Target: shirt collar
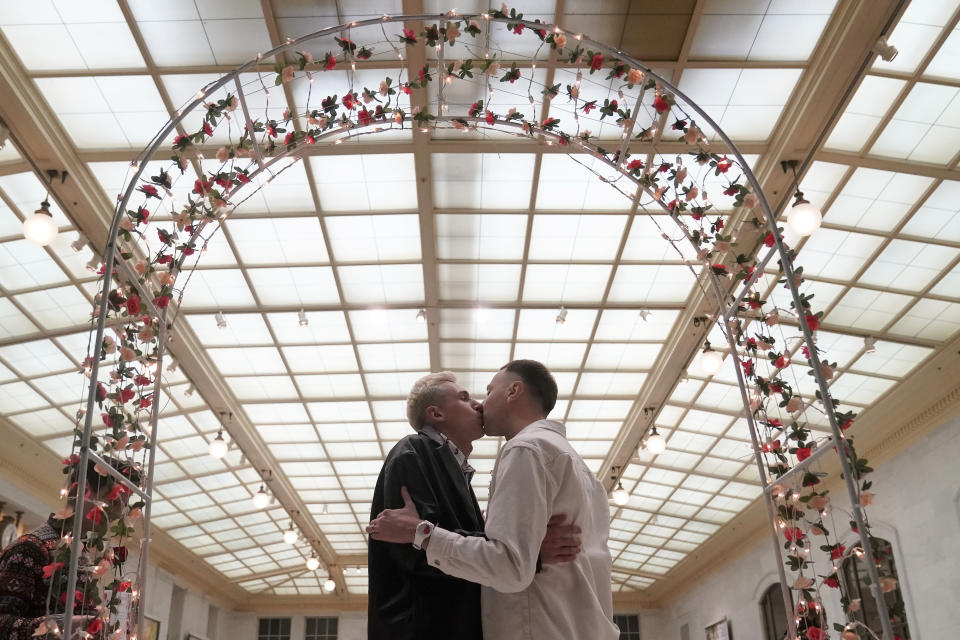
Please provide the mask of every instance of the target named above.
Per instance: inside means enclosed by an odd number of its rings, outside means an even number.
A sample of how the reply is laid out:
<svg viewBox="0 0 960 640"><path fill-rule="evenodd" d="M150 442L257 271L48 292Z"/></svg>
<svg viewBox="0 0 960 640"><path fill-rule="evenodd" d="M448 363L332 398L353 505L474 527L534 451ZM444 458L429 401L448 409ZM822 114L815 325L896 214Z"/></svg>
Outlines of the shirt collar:
<svg viewBox="0 0 960 640"><path fill-rule="evenodd" d="M430 425L425 425L419 431L433 441L441 445L446 445L454 456L468 480L472 480L475 469L468 463L467 456L448 438Z"/></svg>

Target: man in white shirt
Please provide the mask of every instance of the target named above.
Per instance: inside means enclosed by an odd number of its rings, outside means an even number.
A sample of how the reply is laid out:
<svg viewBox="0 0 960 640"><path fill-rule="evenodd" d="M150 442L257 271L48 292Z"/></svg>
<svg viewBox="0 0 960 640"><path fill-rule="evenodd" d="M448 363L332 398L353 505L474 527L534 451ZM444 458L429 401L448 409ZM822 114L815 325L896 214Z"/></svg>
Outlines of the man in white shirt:
<svg viewBox="0 0 960 640"><path fill-rule="evenodd" d="M563 424L545 419L556 403L557 384L545 366L532 360L515 360L507 364L492 378L483 407L484 431L489 435L506 437L495 464L484 532L486 537L465 537L421 519L414 502L403 489L404 508L383 510L367 529L374 539L398 543L410 543L425 550L428 564L448 574L481 584L483 636L499 640L616 640L620 634L612 619L611 557L608 549L609 509L605 489L566 440ZM581 531L582 551L569 563L549 566L537 574L537 558L544 531L552 514L564 513Z"/></svg>

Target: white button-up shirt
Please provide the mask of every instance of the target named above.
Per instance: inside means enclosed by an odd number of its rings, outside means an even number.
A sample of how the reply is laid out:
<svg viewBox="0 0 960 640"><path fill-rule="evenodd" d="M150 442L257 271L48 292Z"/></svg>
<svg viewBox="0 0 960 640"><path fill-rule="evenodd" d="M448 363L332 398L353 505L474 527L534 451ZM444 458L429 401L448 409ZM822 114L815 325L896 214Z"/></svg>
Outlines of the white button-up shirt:
<svg viewBox="0 0 960 640"><path fill-rule="evenodd" d="M493 471L485 530L486 538L464 537L438 527L432 533L427 550L427 561L447 574L482 584L483 635L494 640L617 640L620 633L612 621L611 557L608 549L609 511L606 490L567 441L562 423L542 419L529 425L502 447ZM546 565L541 573L536 573L538 554L550 516L566 513L567 522L581 527L582 552L571 563Z"/></svg>

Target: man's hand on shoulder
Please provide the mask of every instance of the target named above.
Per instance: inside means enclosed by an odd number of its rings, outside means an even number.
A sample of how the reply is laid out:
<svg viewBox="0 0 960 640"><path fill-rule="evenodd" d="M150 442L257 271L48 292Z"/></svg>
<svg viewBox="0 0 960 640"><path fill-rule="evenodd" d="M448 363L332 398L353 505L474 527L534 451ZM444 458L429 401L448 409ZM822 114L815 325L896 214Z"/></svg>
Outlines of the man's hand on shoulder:
<svg viewBox="0 0 960 640"><path fill-rule="evenodd" d="M399 509L387 509L382 511L366 528L367 533L375 540L393 543L414 543L417 527L421 520L415 504L405 486L401 490L401 495L404 501L404 507Z"/></svg>
<svg viewBox="0 0 960 640"><path fill-rule="evenodd" d="M573 561L581 550L580 527L573 525L564 525L566 514L558 514L551 517L548 522L546 534L541 544L540 557L543 564L559 564Z"/></svg>

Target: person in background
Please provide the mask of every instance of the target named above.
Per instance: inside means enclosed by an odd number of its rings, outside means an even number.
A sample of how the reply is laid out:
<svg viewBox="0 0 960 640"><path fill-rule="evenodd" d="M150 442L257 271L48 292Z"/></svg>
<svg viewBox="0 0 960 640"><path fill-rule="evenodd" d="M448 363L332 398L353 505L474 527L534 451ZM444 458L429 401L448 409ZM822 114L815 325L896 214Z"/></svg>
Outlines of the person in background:
<svg viewBox="0 0 960 640"><path fill-rule="evenodd" d="M471 485L474 470L468 462L473 442L483 436L481 406L449 371L426 375L414 384L407 400L407 417L416 433L403 438L388 454L375 487L371 518L383 510L403 505L402 495L412 494L425 518L461 536L482 540L484 535L483 516ZM455 638L459 640L478 640L482 639L480 585L465 579L450 576L429 565L418 547L370 540L369 551L368 639L373 640L406 640L416 638ZM564 518L558 517L540 526L538 550L544 563L570 562L579 550L578 528L560 524Z"/></svg>
<svg viewBox="0 0 960 640"><path fill-rule="evenodd" d="M40 625L46 623L49 614L63 613L63 603L51 603L48 611L48 597L51 580L62 578L67 569L54 563L54 551L60 542L66 519L55 517L62 514L51 514L44 524L20 537L0 553L0 640L31 640ZM114 490L118 484L109 476L100 475L91 459L86 470L87 494L79 510L76 505L76 473L79 465L75 465L70 477L68 507L75 517L82 517L83 532L91 531L95 519L86 517L94 509L110 508L110 501L119 500L130 494ZM127 463L114 459L108 459L109 463L136 484L140 482L139 472ZM93 617L89 615L73 615L73 638L78 638ZM82 605L78 603L74 612L82 610Z"/></svg>
<svg viewBox="0 0 960 640"><path fill-rule="evenodd" d="M483 537L453 530L432 519L431 504L420 494L403 490L404 508L383 510L366 528L374 539L407 544L406 552L416 554L415 560L450 575L482 585L482 624L485 637L496 640L617 640L620 632L612 621L611 557L608 549L609 510L606 490L565 438L564 425L547 419L557 400L557 384L547 368L537 361L516 360L505 365L491 380L483 407L484 430L489 435L506 437L495 464ZM581 529L582 549L571 562L553 566L537 573L537 558L543 532L552 514L564 513Z"/></svg>

